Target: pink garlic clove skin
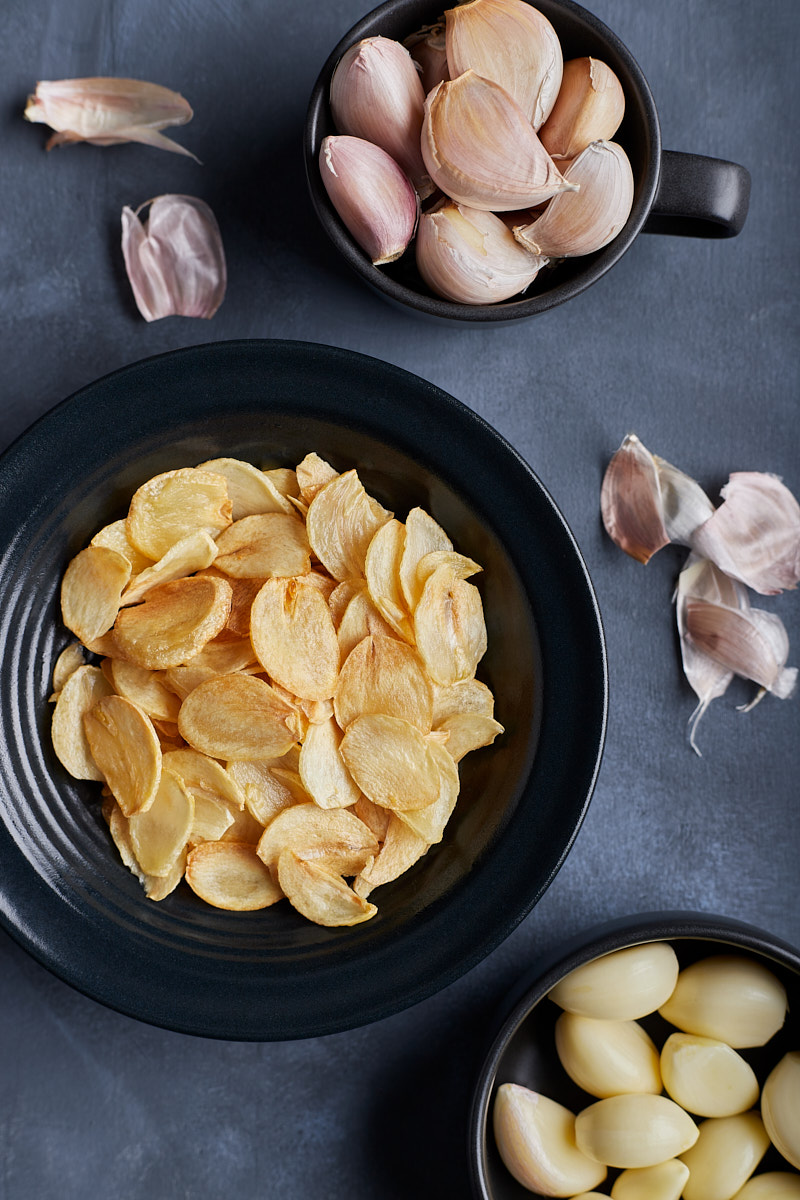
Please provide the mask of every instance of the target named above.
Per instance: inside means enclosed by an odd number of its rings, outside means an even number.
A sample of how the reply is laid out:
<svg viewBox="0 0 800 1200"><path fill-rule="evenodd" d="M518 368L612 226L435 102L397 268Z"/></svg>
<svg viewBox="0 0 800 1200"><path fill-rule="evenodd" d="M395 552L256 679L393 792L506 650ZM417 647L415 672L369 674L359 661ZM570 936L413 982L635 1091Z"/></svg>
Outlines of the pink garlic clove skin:
<svg viewBox="0 0 800 1200"><path fill-rule="evenodd" d="M202 201L193 197L167 194L148 202L135 211L126 206L122 212L122 246L126 269L137 306L143 317L149 322L173 315L206 318L212 317L224 299L227 279L226 264L220 232L212 210ZM140 219L139 214L149 203L150 211L146 223Z"/></svg>
<svg viewBox="0 0 800 1200"><path fill-rule="evenodd" d="M653 457L635 434L626 436L608 464L601 488L601 512L605 530L618 547L640 563L646 564L657 551L669 544L670 539L665 526L662 500L657 467Z"/></svg>
<svg viewBox="0 0 800 1200"><path fill-rule="evenodd" d="M322 179L331 202L350 233L376 266L393 262L402 255L414 235L418 219L419 201L411 182L390 155L379 147L361 138L343 135L326 137L321 145L319 162Z"/></svg>

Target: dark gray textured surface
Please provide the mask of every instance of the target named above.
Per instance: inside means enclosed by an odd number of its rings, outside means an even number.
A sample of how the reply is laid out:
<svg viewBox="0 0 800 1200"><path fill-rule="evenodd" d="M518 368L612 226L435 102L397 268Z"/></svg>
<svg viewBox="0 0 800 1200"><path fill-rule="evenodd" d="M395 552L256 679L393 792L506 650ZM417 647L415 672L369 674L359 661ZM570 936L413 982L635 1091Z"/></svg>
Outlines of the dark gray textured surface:
<svg viewBox="0 0 800 1200"><path fill-rule="evenodd" d="M752 170L753 196L745 232L731 243L642 237L609 276L576 301L526 325L490 330L441 328L388 308L344 272L315 225L304 187L299 137L307 96L328 50L365 10L358 0L280 5L273 0L5 0L0 11L0 200L0 446L73 390L120 365L175 346L236 337L289 337L350 347L399 364L439 384L486 417L528 460L559 502L588 560L607 629L611 680L610 730L599 786L574 851L539 907L486 962L433 999L377 1025L315 1041L268 1045L213 1043L146 1027L77 995L0 934L0 1200L79 1200L83 1197L325 1197L370 1200L466 1196L465 1136L468 1095L493 1009L535 954L603 918L661 908L689 908L739 917L800 944L798 700L764 702L746 716L735 709L751 692L739 685L714 705L700 727L701 759L689 751L685 733L694 698L680 676L669 601L680 556L666 549L644 570L614 548L600 529L597 492L607 459L627 430L715 490L733 469L773 470L800 493L797 417L797 157L791 130L797 107L800 13L794 0L676 0L668 6L624 0L594 0L593 8L628 44L651 83L660 112L665 147L731 158ZM222 229L229 262L229 296L211 324L174 318L148 327L133 309L118 252L119 209L165 191L187 191L211 202ZM176 135L205 165L143 148L71 147L45 155L43 130L20 119L26 94L37 80L85 74L131 75L166 83L191 99L196 118ZM784 619L800 662L800 600L791 593L762 603Z"/></svg>

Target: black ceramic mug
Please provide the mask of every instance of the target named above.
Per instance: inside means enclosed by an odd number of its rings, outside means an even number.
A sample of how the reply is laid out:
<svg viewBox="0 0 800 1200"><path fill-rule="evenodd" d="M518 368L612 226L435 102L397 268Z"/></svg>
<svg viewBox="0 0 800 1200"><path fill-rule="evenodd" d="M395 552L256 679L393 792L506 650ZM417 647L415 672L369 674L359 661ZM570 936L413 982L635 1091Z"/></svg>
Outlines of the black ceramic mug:
<svg viewBox="0 0 800 1200"><path fill-rule="evenodd" d="M395 264L375 268L340 221L325 191L318 165L320 147L324 137L335 132L328 101L330 81L338 61L350 46L366 37L380 35L401 41L423 26L440 19L442 11L427 0L389 0L360 20L337 45L323 67L312 94L306 120L304 150L311 199L325 231L352 268L369 284L390 301L447 320L503 323L540 314L581 293L613 267L641 231L703 237L733 237L741 231L749 207L750 175L744 167L725 160L663 150L657 109L646 79L629 50L598 18L571 0L536 0L536 7L552 22L561 42L564 60L588 55L603 60L618 76L625 92L626 110L623 122L614 139L625 148L631 162L635 186L632 212L622 231L610 244L593 254L564 261L556 269L542 271L524 296L489 305L469 305L442 300L429 291L416 270L412 247Z"/></svg>

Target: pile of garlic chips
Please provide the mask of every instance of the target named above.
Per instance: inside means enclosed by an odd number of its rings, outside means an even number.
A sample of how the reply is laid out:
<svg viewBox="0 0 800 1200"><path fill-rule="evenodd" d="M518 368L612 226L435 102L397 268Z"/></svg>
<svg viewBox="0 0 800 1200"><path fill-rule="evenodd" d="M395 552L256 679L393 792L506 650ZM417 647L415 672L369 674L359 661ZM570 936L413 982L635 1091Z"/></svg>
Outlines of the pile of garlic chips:
<svg viewBox="0 0 800 1200"><path fill-rule="evenodd" d="M294 469L260 470L248 462L226 457L156 475L135 492L126 518L105 526L67 566L60 593L64 624L81 640L62 651L54 668L52 737L56 754L71 776L104 783L103 813L120 854L151 900L162 900L184 879L199 897L220 909L262 909L285 897L305 918L325 926L355 925L376 914L370 891L397 878L441 840L459 793L459 759L500 735L491 690L474 676L487 644L480 592L468 579L482 568L455 550L444 530L420 507L402 523L366 492L355 469L340 473L313 452ZM85 660L84 649L100 659L99 666Z"/></svg>

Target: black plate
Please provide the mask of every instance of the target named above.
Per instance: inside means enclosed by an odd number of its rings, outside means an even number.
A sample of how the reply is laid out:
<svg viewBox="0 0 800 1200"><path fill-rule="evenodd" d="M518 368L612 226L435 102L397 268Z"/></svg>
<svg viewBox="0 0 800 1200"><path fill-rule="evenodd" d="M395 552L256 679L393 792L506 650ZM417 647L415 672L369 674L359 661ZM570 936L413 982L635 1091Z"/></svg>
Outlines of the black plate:
<svg viewBox="0 0 800 1200"><path fill-rule="evenodd" d="M585 566L561 515L530 469L497 433L454 398L399 368L343 350L296 342L246 341L189 348L132 365L87 387L40 419L0 460L0 663L4 701L0 709L0 918L11 934L47 967L88 995L127 1014L175 1030L230 1039L274 1040L325 1034L380 1019L435 992L476 964L506 937L545 892L572 844L589 802L601 755L606 713L606 665L600 618ZM150 903L119 860L100 816L99 785L72 781L56 760L50 743L48 698L53 661L70 637L60 623L58 593L64 566L102 524L123 516L135 487L159 472L224 454L265 465L293 465L312 448L343 469L356 464L367 488L402 519L415 503L427 508L464 551L484 565L481 585L491 646L478 673L493 688L506 735L462 763L462 795L445 839L400 880L374 893L378 917L352 929L326 929L307 923L284 903L261 913L231 914L204 906L184 884L161 904Z"/></svg>

